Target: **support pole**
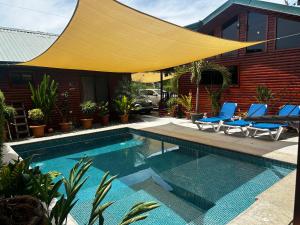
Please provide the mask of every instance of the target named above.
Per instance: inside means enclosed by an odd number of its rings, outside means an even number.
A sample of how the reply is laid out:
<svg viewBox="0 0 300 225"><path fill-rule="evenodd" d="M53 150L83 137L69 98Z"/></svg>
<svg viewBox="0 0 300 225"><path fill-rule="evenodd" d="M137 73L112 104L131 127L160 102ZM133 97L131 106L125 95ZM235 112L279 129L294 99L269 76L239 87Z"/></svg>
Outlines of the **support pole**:
<svg viewBox="0 0 300 225"><path fill-rule="evenodd" d="M160 71L160 89L161 99L160 99L162 103L163 97L163 73L164 72Z"/></svg>
<svg viewBox="0 0 300 225"><path fill-rule="evenodd" d="M299 133L298 146L297 163L296 181L295 194L295 201L294 212L294 216L293 225L300 225L300 131ZM299 129L300 127L300 122L299 124Z"/></svg>

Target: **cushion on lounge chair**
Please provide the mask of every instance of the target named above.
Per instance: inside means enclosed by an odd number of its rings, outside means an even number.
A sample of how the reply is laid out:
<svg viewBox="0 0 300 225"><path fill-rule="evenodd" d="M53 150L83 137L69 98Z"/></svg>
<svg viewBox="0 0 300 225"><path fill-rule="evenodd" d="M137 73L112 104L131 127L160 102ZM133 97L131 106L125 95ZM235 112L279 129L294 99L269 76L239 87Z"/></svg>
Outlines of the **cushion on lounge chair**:
<svg viewBox="0 0 300 225"><path fill-rule="evenodd" d="M284 127L288 126L287 124L283 124L267 123L255 123L254 125L253 123L251 127L253 127L261 129L267 129L271 130L274 129L278 129L283 126Z"/></svg>
<svg viewBox="0 0 300 225"><path fill-rule="evenodd" d="M267 105L265 104L259 104L255 103L251 105L249 109L247 114L249 118L250 117L256 117L265 115L267 111Z"/></svg>
<svg viewBox="0 0 300 225"><path fill-rule="evenodd" d="M237 103L227 102L225 102L222 107L218 117L232 118L233 117L237 107Z"/></svg>
<svg viewBox="0 0 300 225"><path fill-rule="evenodd" d="M281 116L298 116L300 113L300 106L296 105L286 105L279 111L278 115Z"/></svg>
<svg viewBox="0 0 300 225"><path fill-rule="evenodd" d="M208 123L219 123L221 121L227 120L231 119L231 117L227 118L229 117L221 117L217 116L219 117L212 117L200 119L196 120L199 122Z"/></svg>
<svg viewBox="0 0 300 225"><path fill-rule="evenodd" d="M248 126L252 123L251 122L243 120L234 120L236 121L225 122L224 124L231 126L244 127Z"/></svg>

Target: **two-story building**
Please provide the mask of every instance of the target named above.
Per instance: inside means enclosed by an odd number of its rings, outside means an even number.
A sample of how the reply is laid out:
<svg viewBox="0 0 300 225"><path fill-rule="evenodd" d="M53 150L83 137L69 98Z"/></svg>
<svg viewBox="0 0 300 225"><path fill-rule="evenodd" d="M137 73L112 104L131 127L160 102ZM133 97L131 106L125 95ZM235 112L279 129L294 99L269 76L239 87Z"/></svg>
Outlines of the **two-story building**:
<svg viewBox="0 0 300 225"><path fill-rule="evenodd" d="M209 59L210 60L228 67L232 75L232 83L229 89L223 94L222 101L233 101L238 103L239 107L242 111L246 111L252 102L256 102L256 86L261 85L266 86L272 90L274 97L269 106L269 112L275 113L281 105L288 103L296 104L300 104L300 7L283 5L255 0L229 0L203 20L188 26L189 28L199 32L227 39L243 41L252 41L269 40L269 41L258 45L225 54ZM210 101L204 87L206 85L216 85L222 82L218 74L204 73L202 78L200 92L200 103L199 107L201 112L210 112ZM196 85L190 82L190 77L188 74L181 77L179 84L179 93L187 95L190 90L193 94L194 105L195 101Z"/></svg>

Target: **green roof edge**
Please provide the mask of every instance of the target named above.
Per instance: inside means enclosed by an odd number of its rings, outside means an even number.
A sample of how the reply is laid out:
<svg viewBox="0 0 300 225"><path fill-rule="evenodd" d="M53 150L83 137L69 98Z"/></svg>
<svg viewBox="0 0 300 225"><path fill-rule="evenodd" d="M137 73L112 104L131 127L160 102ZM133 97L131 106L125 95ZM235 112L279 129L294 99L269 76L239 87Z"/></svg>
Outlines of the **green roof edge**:
<svg viewBox="0 0 300 225"><path fill-rule="evenodd" d="M206 24L212 20L217 16L230 7L235 4L249 7L267 10L282 13L291 15L300 16L300 7L290 6L285 5L276 3L262 1L256 0L229 0L226 2L214 11L201 21L186 26L186 28L193 29L191 30L196 30L200 28L201 26Z"/></svg>

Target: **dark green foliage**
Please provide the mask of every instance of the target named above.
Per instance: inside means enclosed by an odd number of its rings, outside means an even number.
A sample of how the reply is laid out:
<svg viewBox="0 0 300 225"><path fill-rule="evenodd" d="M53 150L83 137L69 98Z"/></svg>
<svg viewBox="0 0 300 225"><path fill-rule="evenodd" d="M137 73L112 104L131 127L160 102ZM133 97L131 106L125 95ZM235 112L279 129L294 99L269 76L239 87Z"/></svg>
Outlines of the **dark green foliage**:
<svg viewBox="0 0 300 225"><path fill-rule="evenodd" d="M98 108L100 117L105 116L109 114L109 110L108 106L109 108L109 103L107 102L102 101L101 103L100 101Z"/></svg>
<svg viewBox="0 0 300 225"><path fill-rule="evenodd" d="M97 104L94 102L90 101L86 101L80 105L82 113L86 114L87 116L91 116L96 112L97 108Z"/></svg>
<svg viewBox="0 0 300 225"><path fill-rule="evenodd" d="M12 121L14 117L17 113L14 107L7 105L4 104L4 117L7 122L11 122Z"/></svg>
<svg viewBox="0 0 300 225"><path fill-rule="evenodd" d="M45 118L45 122L47 123L54 107L57 99L57 93L58 85L55 81L51 79L49 75L44 75L43 79L39 85L35 88L30 82L29 85L32 94L31 98L33 103L34 108L38 108L41 109L44 114Z"/></svg>
<svg viewBox="0 0 300 225"><path fill-rule="evenodd" d="M49 194L50 194L56 197L59 195L57 191L53 190L54 185L52 180L61 174L55 172L51 172L44 174L40 171L39 167L30 168L31 158L23 160L16 160L6 165L3 165L0 170L0 192L3 197L11 197L19 195L30 195L36 197L42 201L47 203L49 200Z"/></svg>
<svg viewBox="0 0 300 225"><path fill-rule="evenodd" d="M140 90L143 89L149 88L149 86L139 82L135 82L125 78L120 81L116 90L116 98L120 99L123 97L121 96L126 96L131 99L133 99L137 98L140 94Z"/></svg>
<svg viewBox="0 0 300 225"><path fill-rule="evenodd" d="M46 174L42 174L38 167L30 168L31 159L26 159L22 161L18 160L2 167L0 171L0 189L1 197L14 197L18 195L29 195L37 198L45 203L47 211L45 216L48 224L63 225L66 221L68 215L77 202L76 196L89 177L84 176L92 164L92 160L84 158L77 162L71 170L68 178L62 178L55 182L52 181L60 175L58 172L51 172ZM112 183L116 178L116 176L112 176L107 172L103 177L96 191L89 220L87 224L90 225L97 223L98 221L100 225L104 224L103 212L113 204L113 202L107 202L102 205L102 202L112 187ZM154 202L143 202L137 204L131 208L130 212L126 214L120 225L125 225L133 223L133 222L145 219L148 216L143 214L160 206ZM58 191L62 184L64 185L66 195L59 194ZM51 211L49 208L50 204L56 197L58 200Z"/></svg>
<svg viewBox="0 0 300 225"><path fill-rule="evenodd" d="M5 116L4 112L5 108L5 98L1 90L0 91L0 166L2 165L3 149L4 133L5 119L4 115Z"/></svg>
<svg viewBox="0 0 300 225"><path fill-rule="evenodd" d="M273 97L273 95L272 90L265 86L261 85L258 85L256 89L257 97L256 97L258 102L261 103L263 103L268 104Z"/></svg>

